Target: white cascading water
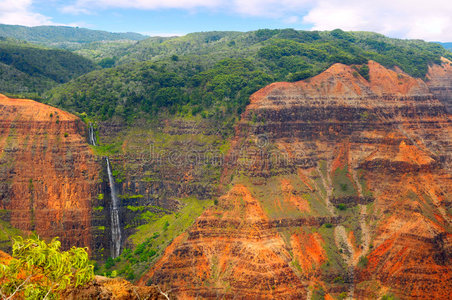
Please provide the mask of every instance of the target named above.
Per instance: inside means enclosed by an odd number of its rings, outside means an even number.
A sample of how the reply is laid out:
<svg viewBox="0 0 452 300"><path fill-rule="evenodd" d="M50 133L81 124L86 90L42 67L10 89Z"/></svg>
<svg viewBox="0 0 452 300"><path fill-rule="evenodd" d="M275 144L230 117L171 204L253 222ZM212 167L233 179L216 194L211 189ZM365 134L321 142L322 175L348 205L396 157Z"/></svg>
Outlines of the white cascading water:
<svg viewBox="0 0 452 300"><path fill-rule="evenodd" d="M116 193L115 186L110 164L108 156L106 158L107 170L110 190L111 196L111 220L112 242L111 253L112 258L116 258L120 255L121 245L121 232L119 218L118 203L118 199ZM96 146L96 141L92 124L90 124L89 131L89 137L91 145Z"/></svg>
<svg viewBox="0 0 452 300"><path fill-rule="evenodd" d="M112 248L111 250L112 254L112 258L116 258L120 255L121 241L121 232L119 218L118 203L118 199L116 193L113 176L111 170L109 159L110 158L106 157L107 166L107 170L111 195L112 204L111 207L111 220L112 242Z"/></svg>
<svg viewBox="0 0 452 300"><path fill-rule="evenodd" d="M91 145L96 146L96 141L94 133L94 130L92 124L90 124L89 129L89 137L90 141L89 141Z"/></svg>

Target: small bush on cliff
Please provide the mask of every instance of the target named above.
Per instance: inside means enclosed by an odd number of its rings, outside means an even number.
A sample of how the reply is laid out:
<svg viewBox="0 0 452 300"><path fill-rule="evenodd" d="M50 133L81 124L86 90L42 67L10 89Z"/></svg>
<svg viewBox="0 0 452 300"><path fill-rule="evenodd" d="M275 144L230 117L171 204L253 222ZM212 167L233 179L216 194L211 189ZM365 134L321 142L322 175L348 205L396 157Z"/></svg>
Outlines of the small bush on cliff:
<svg viewBox="0 0 452 300"><path fill-rule="evenodd" d="M67 251L60 251L61 244L56 237L48 244L38 238L32 238L24 240L20 237L13 238L12 258L5 262L0 263L0 296L4 299L20 298L21 299L59 299L59 292L71 287L77 287L82 286L91 281L94 276L93 267L88 258L88 254L85 248L78 248L74 247Z"/></svg>
<svg viewBox="0 0 452 300"><path fill-rule="evenodd" d="M347 206L345 204L341 203L337 205L337 208L342 211L346 210L347 208Z"/></svg>
<svg viewBox="0 0 452 300"><path fill-rule="evenodd" d="M340 186L342 191L347 191L348 187L347 184L343 183L341 183Z"/></svg>
<svg viewBox="0 0 452 300"><path fill-rule="evenodd" d="M364 65L358 70L360 71L358 71L361 76L367 80L369 80L370 79L369 74L369 69L368 65Z"/></svg>
<svg viewBox="0 0 452 300"><path fill-rule="evenodd" d="M368 263L368 258L364 256L360 257L358 264L358 265L360 268L364 268L367 267Z"/></svg>
<svg viewBox="0 0 452 300"><path fill-rule="evenodd" d="M163 226L163 231L167 231L169 226L170 225L168 221L166 221Z"/></svg>
<svg viewBox="0 0 452 300"><path fill-rule="evenodd" d="M348 293L347 292L343 292L339 294L338 299L346 299L348 295Z"/></svg>
<svg viewBox="0 0 452 300"><path fill-rule="evenodd" d="M388 294L387 294L381 297L381 300L395 300L400 299L396 297L392 294L390 293Z"/></svg>

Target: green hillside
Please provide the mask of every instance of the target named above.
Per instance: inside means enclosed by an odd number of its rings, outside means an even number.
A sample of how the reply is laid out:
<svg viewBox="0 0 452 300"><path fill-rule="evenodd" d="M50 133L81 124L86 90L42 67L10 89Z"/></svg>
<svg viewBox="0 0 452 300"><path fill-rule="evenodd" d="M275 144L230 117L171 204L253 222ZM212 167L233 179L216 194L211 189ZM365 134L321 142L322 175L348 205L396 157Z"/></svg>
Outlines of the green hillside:
<svg viewBox="0 0 452 300"><path fill-rule="evenodd" d="M212 32L194 33L183 37L167 38L150 38L128 48L122 55L112 58L115 68L100 70L87 74L54 89L47 94L47 102L75 112L83 112L101 119L120 116L129 120L163 111L188 115L201 113L203 117L222 119L235 116L243 110L251 93L274 81L296 81L315 75L337 62L352 65L362 64L371 59L391 68L397 66L410 75L417 77L424 77L429 63L438 63L441 56L452 57L450 53L438 44L414 40L391 39L379 34L364 32L346 32L339 30L327 32L264 29L252 32ZM366 70L359 70L364 75Z"/></svg>
<svg viewBox="0 0 452 300"><path fill-rule="evenodd" d="M26 41L36 43L50 45L63 45L66 43L87 43L101 41L134 40L132 41L144 40L146 36L136 33L113 33L104 31L85 29L85 28L61 26L44 26L30 27L15 25L8 25L0 24L0 37L7 37Z"/></svg>
<svg viewBox="0 0 452 300"><path fill-rule="evenodd" d="M68 51L62 50L49 49L34 45L9 39L3 38L0 41L0 92L18 94L41 93L59 84L64 83L72 79L95 69L96 65L91 61Z"/></svg>

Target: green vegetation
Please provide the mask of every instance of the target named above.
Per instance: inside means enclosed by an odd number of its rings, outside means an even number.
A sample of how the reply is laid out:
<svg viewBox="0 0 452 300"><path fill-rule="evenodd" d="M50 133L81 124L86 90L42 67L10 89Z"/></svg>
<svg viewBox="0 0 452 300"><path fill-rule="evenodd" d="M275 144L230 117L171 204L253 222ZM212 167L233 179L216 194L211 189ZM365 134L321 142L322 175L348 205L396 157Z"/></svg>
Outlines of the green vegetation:
<svg viewBox="0 0 452 300"><path fill-rule="evenodd" d="M360 75L367 80L369 80L369 69L368 65L363 65L360 67L354 66L354 68L357 72Z"/></svg>
<svg viewBox="0 0 452 300"><path fill-rule="evenodd" d="M85 248L78 248L74 247L67 251L60 251L61 244L56 237L48 244L38 238L32 238L24 240L20 236L13 239L12 259L5 259L0 262L0 289L3 298L13 297L29 299L60 299L59 293L69 287L76 287L85 285L94 278L93 268L88 259L88 254Z"/></svg>
<svg viewBox="0 0 452 300"><path fill-rule="evenodd" d="M51 49L5 38L0 37L0 92L12 94L21 94L31 96L39 99L41 93L59 84L64 83L72 79L95 69L95 64L87 59L68 51Z"/></svg>
<svg viewBox="0 0 452 300"><path fill-rule="evenodd" d="M62 47L71 45L102 41L131 40L141 40L146 38L146 36L136 33L113 33L104 31L85 29L85 28L62 26L42 26L30 27L14 25L8 25L0 24L0 37L7 37L42 44Z"/></svg>
<svg viewBox="0 0 452 300"><path fill-rule="evenodd" d="M134 206L128 205L127 208L128 209L132 211L132 212L143 211L146 209L146 206Z"/></svg>
<svg viewBox="0 0 452 300"><path fill-rule="evenodd" d="M105 144L101 144L97 146L90 146L93 148L95 153L99 156L111 156L114 154L118 154L120 151L120 144L119 142L117 143Z"/></svg>
<svg viewBox="0 0 452 300"><path fill-rule="evenodd" d="M335 170L332 178L333 184L333 192L334 196L339 198L341 197L354 196L358 196L354 183L351 178L352 177L348 170L348 166L343 166L345 167L340 167ZM344 205L343 209L339 208L341 210L345 210L346 207Z"/></svg>
<svg viewBox="0 0 452 300"><path fill-rule="evenodd" d="M388 67L398 66L407 73L417 77L424 77L429 63L438 63L441 56L452 57L449 52L436 43L428 43L416 40L403 40L391 39L378 34L363 32L345 32L337 29L330 32L298 31L292 29L274 30L265 29L246 33L234 32L216 32L194 33L183 37L163 38L150 38L119 51L109 53L107 59L102 62L104 67L113 66L113 61L117 67L94 71L54 89L46 95L46 101L74 112L83 112L101 119L108 119L114 116L119 116L130 121L136 118L167 112L171 114L180 113L227 120L243 111L251 93L274 81L291 81L303 79L315 75L337 62L356 66L357 74L368 79L368 68L364 65L370 58Z"/></svg>
<svg viewBox="0 0 452 300"><path fill-rule="evenodd" d="M97 206L99 207L94 207L93 210L97 212L102 212L104 208L103 206ZM102 199L103 197L103 194L98 194L101 195L102 195ZM100 201L101 199L99 199L99 196L98 198Z"/></svg>
<svg viewBox="0 0 452 300"><path fill-rule="evenodd" d="M391 293L389 293L387 294L382 296L381 299L382 300L395 300L399 299L399 298L395 296Z"/></svg>
<svg viewBox="0 0 452 300"><path fill-rule="evenodd" d="M0 249L6 251L10 251L11 249L11 245L10 240L11 242L12 237L19 236L24 236L24 233L20 230L16 228L12 227L10 223L3 220L9 218L7 217L10 212L6 210L0 210Z"/></svg>
<svg viewBox="0 0 452 300"><path fill-rule="evenodd" d="M343 211L347 209L347 206L344 204L341 203L336 206L339 210Z"/></svg>
<svg viewBox="0 0 452 300"><path fill-rule="evenodd" d="M120 256L116 260L108 259L105 265L96 272L100 274L111 275L112 270L117 270L117 274L131 280L136 278L149 267L149 263L154 262L162 253L172 240L184 232L205 209L213 204L213 201L207 200L199 200L193 197L181 199L180 201L184 206L177 212L171 212L157 207L127 206L128 210L138 214L140 218L146 221L144 224L134 228L135 232L129 237L129 241L135 245L134 249L124 249Z"/></svg>
<svg viewBox="0 0 452 300"><path fill-rule="evenodd" d="M251 61L242 59L237 60L228 59L219 62L207 71L200 72L201 66L189 60L181 60L170 63L164 61L155 63L149 62L128 64L111 69L98 70L78 78L69 84L58 87L49 94L48 101L53 104L61 106L72 111L83 112L104 119L119 116L128 120L143 116L157 114L162 108L166 108L170 113L183 112L185 104L189 106L188 113L195 115L204 111L203 116L221 118L227 115L235 116L242 111L248 100L249 95L263 86L272 82L273 78L256 68Z"/></svg>
<svg viewBox="0 0 452 300"><path fill-rule="evenodd" d="M358 267L363 268L365 268L368 264L368 258L364 256L361 256L358 263Z"/></svg>
<svg viewBox="0 0 452 300"><path fill-rule="evenodd" d="M344 270L346 270L346 265L337 246L336 246L334 234L334 228L321 227L316 230L320 235L321 233L322 239L326 242L322 245L327 255L328 260L321 265L322 274L326 274L335 275L333 281L337 284L342 284L340 278L344 278L345 275Z"/></svg>
<svg viewBox="0 0 452 300"><path fill-rule="evenodd" d="M8 39L0 41L0 84L7 92L25 94L76 113L91 124L101 120L113 120L124 126L119 133L99 137L98 146L91 147L98 156L110 156L113 163L119 154L129 157L148 157L151 142L153 154L164 153L169 149L208 151L214 149L225 155L231 145L223 139L233 133L232 129L247 104L252 93L274 81L297 81L316 75L337 62L352 65L355 70L354 76L369 79L369 69L366 64L370 58L388 67L398 66L412 76L424 77L429 63L438 63L441 56L452 58L451 54L437 44L420 41L391 39L375 33L334 31L326 32L265 29L251 32L205 32L170 38L151 38L140 41L120 41L100 42L94 37L86 36L87 40L75 40L76 45L70 45L63 39L54 42L92 60L88 60L67 51L48 49ZM97 272L110 276L124 276L132 281L160 257L171 241L185 231L209 205L218 205L218 200L206 201L193 198L180 199L181 208L175 212L160 207L147 205L148 196L124 194L120 196L128 222L125 227L128 235L127 248L117 259L109 259ZM285 186L278 175L266 178L234 178L244 183L255 197L259 199L266 214L272 219L330 215L324 200L327 193L322 178L326 178L326 162L322 161L314 189L297 176L284 176L292 187ZM328 259L322 266L322 272L336 278L343 274L344 262L335 244L333 224L328 223L316 229L322 236ZM129 161L120 166L112 165L116 182L122 182L141 170L147 170L139 183L151 187L157 182L165 179L162 170L155 166L144 168L143 161ZM332 177L335 198L357 196L357 190L347 167L336 169ZM347 217L344 225L349 232L353 231L359 243L361 236L358 216L357 207L338 204L338 215ZM202 167L200 179L196 177L188 184L217 184L221 170L212 163ZM177 133L171 122L196 124L197 133ZM360 173L359 180L366 197L371 195L366 186L365 179ZM263 121L254 115L250 122L256 125ZM105 210L102 206L94 207L97 216ZM362 120L372 119L372 115L361 113ZM52 121L59 123L59 116L51 114ZM155 200L168 195L151 195ZM323 293L319 290L313 293L313 298ZM103 200L104 194L99 194L96 199ZM98 226L97 230L104 231L105 226ZM290 236L284 239L290 246ZM169 121L167 125L163 125L162 119ZM295 269L300 265L294 260Z"/></svg>

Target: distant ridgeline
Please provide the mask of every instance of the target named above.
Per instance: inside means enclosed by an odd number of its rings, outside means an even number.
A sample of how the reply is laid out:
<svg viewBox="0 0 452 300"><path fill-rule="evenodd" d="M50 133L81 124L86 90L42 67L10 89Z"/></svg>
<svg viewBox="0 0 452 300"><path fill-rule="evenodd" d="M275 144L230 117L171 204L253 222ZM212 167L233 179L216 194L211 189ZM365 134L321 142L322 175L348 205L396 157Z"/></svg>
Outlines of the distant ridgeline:
<svg viewBox="0 0 452 300"><path fill-rule="evenodd" d="M0 36L23 40L33 43L36 43L50 45L60 45L66 43L87 43L101 41L131 40L136 41L144 39L148 37L137 33L126 32L128 33L113 33L104 31L85 29L85 28L61 26L42 26L30 27L15 25L8 25L0 24Z"/></svg>
<svg viewBox="0 0 452 300"><path fill-rule="evenodd" d="M38 97L39 94L59 84L67 82L72 79L95 69L96 65L91 60L64 50L51 49L8 38L0 37L0 93L20 94L34 98Z"/></svg>
<svg viewBox="0 0 452 300"><path fill-rule="evenodd" d="M406 73L415 77L424 78L429 64L440 62L440 57L452 58L452 54L437 43L429 43L418 40L408 40L392 39L379 34L367 32L345 32L339 29L331 31L297 31L292 29L276 30L265 29L251 32L210 32L194 33L179 37L165 38L153 37L136 43L130 47L116 48L107 66L116 66L94 71L55 88L45 94L46 102L74 112L85 113L103 120L116 116L129 120L139 117L143 117L164 111L184 115L193 115L200 114L204 117L225 120L236 117L245 107L252 93L272 82L281 81L298 81L318 74L336 62L356 66L356 72L366 78L368 69L359 67L370 59L390 68L398 66Z"/></svg>
<svg viewBox="0 0 452 300"><path fill-rule="evenodd" d="M338 29L331 31L297 31L292 29L274 30L265 29L251 32L208 32L194 33L179 37L153 37L145 39L143 35L131 33L115 33L59 26L48 26L32 27L0 25L0 92L39 99L73 112L84 113L101 120L105 120L115 116L131 121L135 118L154 115L158 112L177 113L188 116L199 114L204 117L231 122L245 107L252 93L272 82L281 81L298 81L318 74L337 62L355 66L356 72L367 78L367 69L359 67L371 59L389 68L397 66L410 75L424 79L429 64L439 63L441 56L452 59L452 53L438 43L429 43L418 40L391 39L379 34L367 32L345 32ZM45 48L50 46L64 48L74 52ZM44 44L38 46L26 42Z"/></svg>

